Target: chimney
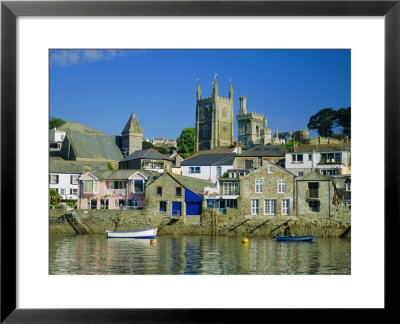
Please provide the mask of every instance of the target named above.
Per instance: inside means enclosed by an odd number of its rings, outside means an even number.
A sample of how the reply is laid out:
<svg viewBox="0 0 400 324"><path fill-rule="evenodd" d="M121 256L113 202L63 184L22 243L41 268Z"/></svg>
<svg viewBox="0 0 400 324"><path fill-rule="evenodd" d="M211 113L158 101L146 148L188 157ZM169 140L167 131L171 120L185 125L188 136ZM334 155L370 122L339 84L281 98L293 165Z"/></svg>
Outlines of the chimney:
<svg viewBox="0 0 400 324"><path fill-rule="evenodd" d="M180 166L180 158L178 154L176 154L174 158L175 167L179 168Z"/></svg>

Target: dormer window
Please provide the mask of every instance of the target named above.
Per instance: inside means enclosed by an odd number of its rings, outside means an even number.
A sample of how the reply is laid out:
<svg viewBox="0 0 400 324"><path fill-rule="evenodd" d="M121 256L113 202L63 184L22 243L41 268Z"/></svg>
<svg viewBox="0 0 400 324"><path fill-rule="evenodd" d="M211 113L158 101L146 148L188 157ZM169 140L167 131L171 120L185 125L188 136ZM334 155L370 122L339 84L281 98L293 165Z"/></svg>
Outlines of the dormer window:
<svg viewBox="0 0 400 324"><path fill-rule="evenodd" d="M99 190L98 185L99 184L98 181L92 180L84 180L83 183L83 192L86 193L98 193Z"/></svg>

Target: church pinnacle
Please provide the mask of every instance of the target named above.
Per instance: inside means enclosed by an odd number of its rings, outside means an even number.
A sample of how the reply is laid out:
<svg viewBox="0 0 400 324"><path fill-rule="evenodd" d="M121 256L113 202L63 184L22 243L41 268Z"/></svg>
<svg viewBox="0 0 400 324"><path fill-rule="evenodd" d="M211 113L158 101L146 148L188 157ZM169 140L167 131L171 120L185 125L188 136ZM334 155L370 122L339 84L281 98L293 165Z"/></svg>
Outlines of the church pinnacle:
<svg viewBox="0 0 400 324"><path fill-rule="evenodd" d="M219 74L215 73L214 72L213 88L213 93L212 93L214 97L217 97L218 95L218 90L217 75Z"/></svg>
<svg viewBox="0 0 400 324"><path fill-rule="evenodd" d="M199 79L197 79L197 89L196 93L197 97L197 100L200 100L201 96L201 91L200 86Z"/></svg>
<svg viewBox="0 0 400 324"><path fill-rule="evenodd" d="M232 100L233 98L233 93L232 80L228 80L230 81L229 95L229 99Z"/></svg>

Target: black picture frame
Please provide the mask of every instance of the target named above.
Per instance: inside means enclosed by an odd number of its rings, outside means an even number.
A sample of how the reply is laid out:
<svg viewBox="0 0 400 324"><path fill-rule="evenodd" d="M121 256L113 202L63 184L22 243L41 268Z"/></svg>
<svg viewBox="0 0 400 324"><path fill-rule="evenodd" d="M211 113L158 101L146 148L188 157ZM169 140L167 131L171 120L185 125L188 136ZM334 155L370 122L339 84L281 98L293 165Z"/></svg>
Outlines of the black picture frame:
<svg viewBox="0 0 400 324"><path fill-rule="evenodd" d="M398 140L400 92L400 0L388 1L328 1L321 0L307 1L284 1L263 0L259 1L103 1L1 1L1 8L1 323L146 323L150 322L165 323L231 322L239 320L242 312L251 311L251 318L262 315L265 310L233 309L215 309L211 312L201 309L16 309L16 236L16 162L16 43L17 39L16 20L18 16L384 16L385 22L385 177L385 310L393 309L395 297L394 290L398 281L393 269L398 254L390 256L388 250L391 240L399 236L399 178L398 167L399 145Z"/></svg>

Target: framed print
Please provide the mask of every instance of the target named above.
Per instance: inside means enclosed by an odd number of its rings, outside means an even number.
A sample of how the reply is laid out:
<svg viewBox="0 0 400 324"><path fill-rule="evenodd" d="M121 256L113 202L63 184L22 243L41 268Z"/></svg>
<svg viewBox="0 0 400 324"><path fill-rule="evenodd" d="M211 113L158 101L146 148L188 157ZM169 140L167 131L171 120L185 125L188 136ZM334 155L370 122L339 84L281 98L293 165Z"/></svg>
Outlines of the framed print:
<svg viewBox="0 0 400 324"><path fill-rule="evenodd" d="M1 320L7 323L28 322L80 323L91 322L232 322L238 312L262 314L270 309L289 308L361 308L392 309L393 300L389 297L394 285L385 285L396 280L391 271L393 267L388 251L392 238L398 235L397 181L398 143L400 4L395 1L92 1L1 1L1 160ZM197 252L192 241L186 243L187 250L171 250L176 259L165 258L157 270L142 276L143 268L125 269L127 277L100 268L107 262L110 270L116 267L115 259L109 256L120 248L113 239L107 240L107 256L104 252L104 236L85 245L84 241L49 240L49 219L43 216L49 209L48 190L55 189L54 197L74 196L84 218L92 209L142 210L149 192L157 203L151 207L159 213L181 216L194 222L202 206L197 200L195 181L189 185L177 176L173 185L162 182L162 176L174 178L170 158L162 162L153 148L151 159L140 161L142 172L127 174L126 169L135 169L132 154L142 148L143 133L136 139L136 131L142 121L130 112L121 136L109 138L93 129L87 132L70 128L63 133L70 145L60 141L60 150L78 160L79 155L87 157L73 142L91 142L94 135L102 137L102 154L117 154L120 168L107 163L108 170L97 170L91 165L86 171L68 174L66 187L58 188L59 175L48 170L48 116L54 113L48 102L58 101L77 115L85 110L85 95L74 94L80 108L68 108L68 98L54 95L54 90L60 83L83 90L93 79L81 80L79 75L56 74L55 70L68 65L77 70L85 63L101 61L116 62L116 58L142 57L149 52L161 58L147 65L130 67L141 83L152 89L151 97L161 105L169 94L161 89L164 84L178 84L186 92L186 84L177 81L193 66L206 70L203 58L208 54L210 62L223 52L237 70L233 80L215 70L209 80L194 80L193 98L197 98L196 127L193 136L193 149L196 153L218 141L233 145L233 123L224 122L224 118L234 120L229 104L234 95L240 97L240 143L272 144L273 135L264 116L250 120L254 134L248 130L245 94L235 94L235 79L245 78L246 69L240 70L238 51L245 56L243 60L260 66L253 82L262 82L273 69L262 70L257 55L268 50L296 53L296 58L286 56L287 70L300 69L298 84L305 83L306 76L312 75L310 66L290 65L305 51L335 52L327 61L326 79L346 66L347 106L353 106L352 125L353 203L339 199L337 188L328 186L328 206L333 201L352 211L351 226L352 236L351 247L338 257L331 243L327 249L331 254L314 256L324 260L337 258L327 271L286 272L284 276L267 276L275 273L260 270L261 266L246 265L247 269L258 269L260 277L242 269L215 275L214 264L209 264L204 276L165 276L167 267L175 274L198 274L195 267L182 271L175 261ZM294 171L307 192L307 206L297 203L295 189L290 187L291 175L274 178L274 190L282 196L249 200L244 222L257 219L251 233L267 225L269 217L281 213L284 217L304 207L307 213L317 213L324 208L323 203L316 200L329 176L345 174L331 166L344 165L350 156L334 151L319 154L318 172L309 179L302 168ZM202 189L208 209L217 206L222 214L238 208L238 202L232 196L239 187L229 180L229 169L214 168L227 197L218 199L218 192L203 183ZM208 83L213 96L218 96L218 78L225 78L226 86L221 83L220 94L222 124L209 114ZM261 195L269 183L264 176L239 183L244 193L249 188ZM245 257L266 252L255 248L250 235L237 244L238 249L246 248ZM313 158L314 151L302 155L291 146L287 153L294 165ZM71 225L75 232L105 233L89 217L84 227ZM278 161L268 156L265 170L266 178L283 171ZM128 232L119 214L115 214L109 236ZM72 248L77 255L77 268L64 270L63 259L67 259ZM111 120L120 114L110 101L103 118ZM289 136L303 138L305 133L285 134L281 143L276 129L276 145L289 144ZM154 71L178 61L183 69L166 70L157 77ZM343 121L351 115L332 117L346 135L350 130ZM64 224L78 222L80 213L70 212L62 220ZM237 170L253 169L250 156L244 156ZM186 172L194 177L202 171L200 165L189 165ZM132 90L119 84L112 90L122 97ZM301 236L291 233L277 234L272 237L286 240ZM281 101L292 97L302 101L302 92L285 95L282 91ZM98 254L94 260L84 260L88 248ZM316 98L321 87L303 87ZM301 263L302 246L296 244L296 262ZM172 111L174 126L184 116ZM210 228L216 230L217 217L210 216ZM137 95L130 94L133 104L141 105ZM350 191L351 181L343 182L343 191ZM329 93L338 94L340 85L329 88ZM167 116L160 113L152 120L163 119L167 125ZM159 174L159 178L145 170L145 165ZM199 243L203 254L213 254ZM221 256L216 262L219 266L227 261ZM337 53L342 53L345 59L336 61ZM336 276L310 276L310 274L332 274ZM56 262L49 250L59 254ZM367 279L369 292L362 292ZM86 117L95 120L95 110ZM130 231L129 235L149 235ZM150 122L145 128L159 127ZM295 295L301 290L306 298ZM117 142L121 151L113 151ZM103 86L110 83L104 76ZM242 87L251 94L254 89ZM125 178L115 177L119 171ZM289 256L282 254L282 263ZM171 193L173 199L163 199ZM321 296L313 301L311 295ZM168 244L182 244L180 240ZM135 245L131 249L144 249ZM114 66L121 71L127 68ZM327 207L326 213L334 213Z"/></svg>

